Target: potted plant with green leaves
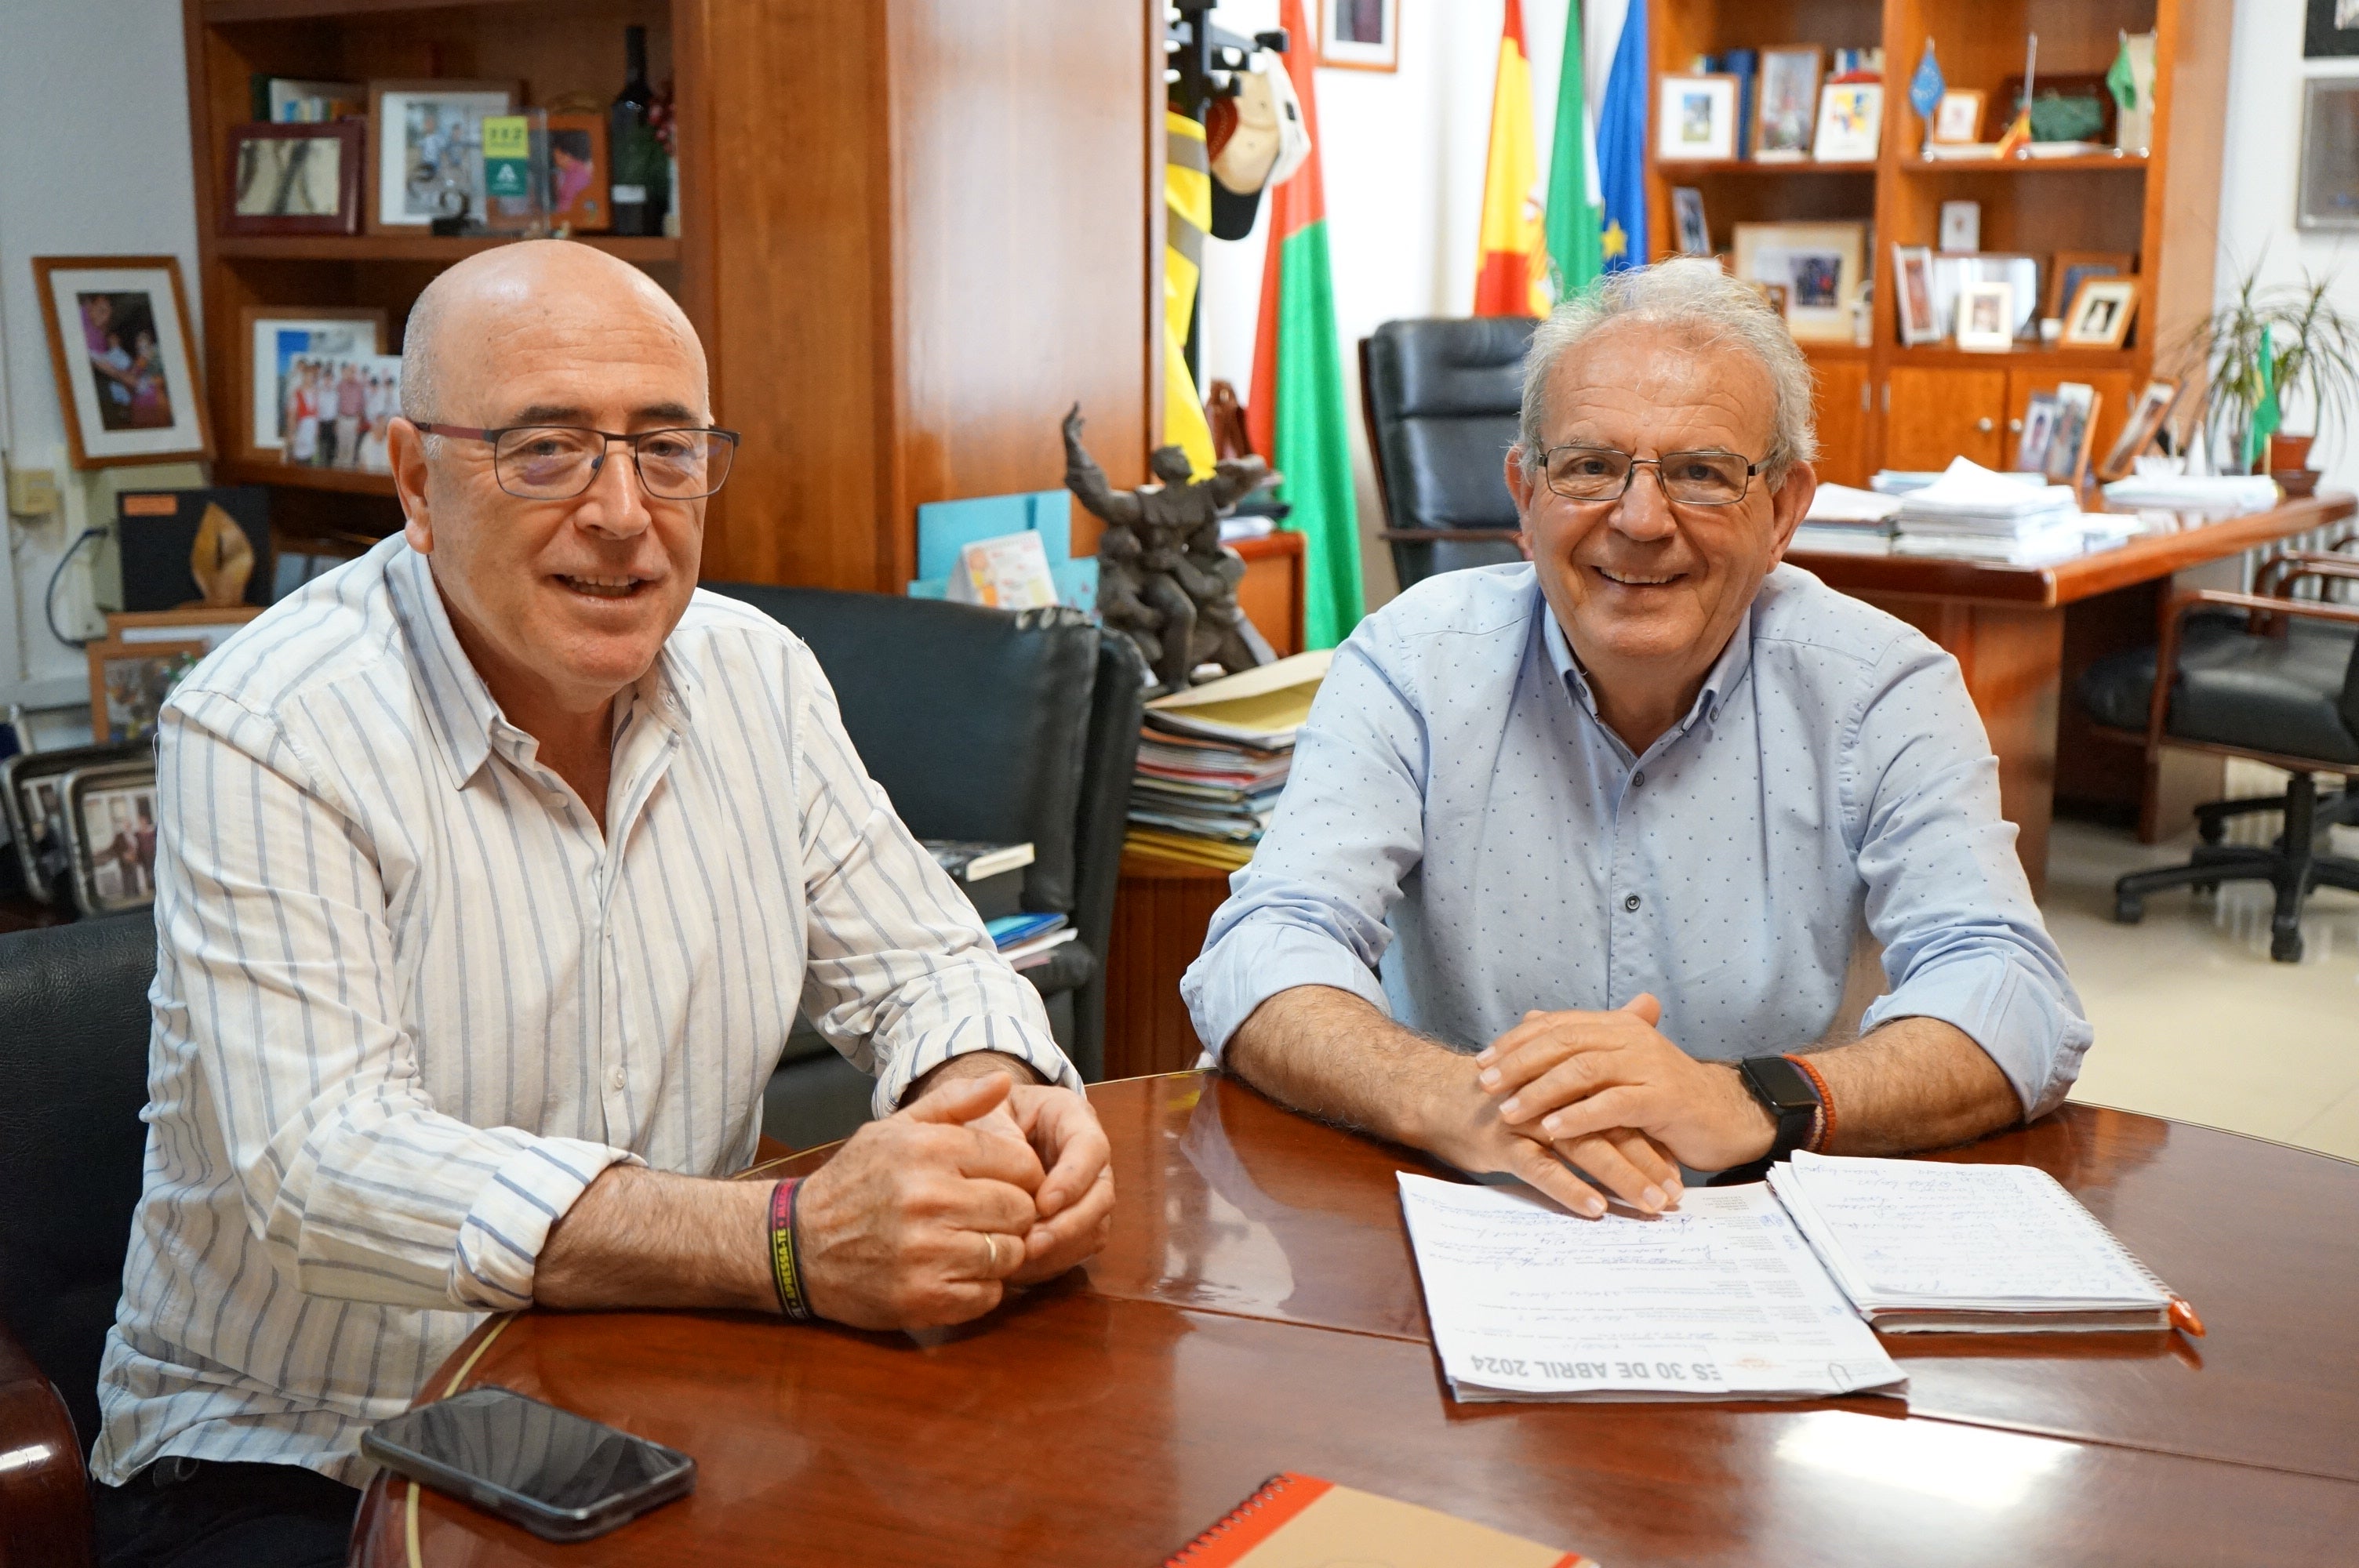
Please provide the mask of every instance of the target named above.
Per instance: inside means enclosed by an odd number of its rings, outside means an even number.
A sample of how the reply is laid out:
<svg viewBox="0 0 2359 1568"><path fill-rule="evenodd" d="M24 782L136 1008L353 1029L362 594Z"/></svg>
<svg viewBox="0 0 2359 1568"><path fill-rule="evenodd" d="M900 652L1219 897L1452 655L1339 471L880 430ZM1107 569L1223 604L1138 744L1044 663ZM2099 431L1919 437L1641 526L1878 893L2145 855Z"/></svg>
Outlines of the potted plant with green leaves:
<svg viewBox="0 0 2359 1568"><path fill-rule="evenodd" d="M2194 329L2184 346L2183 362L2203 380L2194 424L2213 468L2221 472L2269 472L2292 494L2310 494L2319 475L2309 460L2312 443L2332 424L2346 428L2359 404L2359 320L2339 311L2328 297L2337 280L2305 274L2299 285L2263 286L2257 265L2240 281L2234 296ZM2307 420L2309 434L2288 434L2286 425Z"/></svg>

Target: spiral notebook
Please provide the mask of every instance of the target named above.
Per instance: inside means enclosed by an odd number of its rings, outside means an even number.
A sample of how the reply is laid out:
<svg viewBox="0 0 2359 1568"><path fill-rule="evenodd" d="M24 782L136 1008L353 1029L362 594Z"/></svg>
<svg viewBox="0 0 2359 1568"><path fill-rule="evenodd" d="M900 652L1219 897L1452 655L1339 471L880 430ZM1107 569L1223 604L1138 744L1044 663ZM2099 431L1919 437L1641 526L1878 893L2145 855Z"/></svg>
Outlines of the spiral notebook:
<svg viewBox="0 0 2359 1568"><path fill-rule="evenodd" d="M1391 1568L1597 1568L1589 1558L1545 1546L1440 1512L1292 1472L1272 1476L1255 1493L1166 1561L1165 1568L1322 1568L1340 1563Z"/></svg>

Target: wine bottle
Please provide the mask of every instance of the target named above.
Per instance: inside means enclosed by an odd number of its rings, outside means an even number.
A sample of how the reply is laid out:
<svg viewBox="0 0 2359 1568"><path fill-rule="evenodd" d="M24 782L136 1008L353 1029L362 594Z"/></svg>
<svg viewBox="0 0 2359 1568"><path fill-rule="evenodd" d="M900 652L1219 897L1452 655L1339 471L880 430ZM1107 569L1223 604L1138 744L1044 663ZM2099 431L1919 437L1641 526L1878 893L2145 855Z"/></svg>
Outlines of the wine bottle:
<svg viewBox="0 0 2359 1568"><path fill-rule="evenodd" d="M654 96L647 75L645 27L633 25L625 27L626 79L611 110L610 150L613 162L610 194L613 232L621 235L649 235L660 232L663 210L656 189L662 184L662 151L647 118Z"/></svg>

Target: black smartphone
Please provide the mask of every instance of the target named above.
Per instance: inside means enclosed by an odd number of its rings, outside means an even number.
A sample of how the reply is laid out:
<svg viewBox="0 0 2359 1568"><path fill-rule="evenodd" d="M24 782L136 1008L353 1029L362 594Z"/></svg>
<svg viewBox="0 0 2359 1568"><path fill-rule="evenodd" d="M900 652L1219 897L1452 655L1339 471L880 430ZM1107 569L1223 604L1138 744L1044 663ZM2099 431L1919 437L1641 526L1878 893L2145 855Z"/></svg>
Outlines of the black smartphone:
<svg viewBox="0 0 2359 1568"><path fill-rule="evenodd" d="M362 1454L388 1470L484 1509L547 1539L563 1541L587 1540L694 1489L697 1466L689 1455L498 1386L487 1385L403 1413L375 1426L362 1437Z"/></svg>

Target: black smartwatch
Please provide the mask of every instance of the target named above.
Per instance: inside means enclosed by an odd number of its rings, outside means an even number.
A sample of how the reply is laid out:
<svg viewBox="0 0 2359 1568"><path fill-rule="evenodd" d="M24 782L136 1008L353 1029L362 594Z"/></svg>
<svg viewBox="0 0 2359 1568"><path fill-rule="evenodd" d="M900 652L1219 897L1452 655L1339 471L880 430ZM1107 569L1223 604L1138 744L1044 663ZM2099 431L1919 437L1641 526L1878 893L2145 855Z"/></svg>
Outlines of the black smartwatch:
<svg viewBox="0 0 2359 1568"><path fill-rule="evenodd" d="M1784 1159L1809 1142L1822 1107L1820 1093L1810 1076L1783 1055L1748 1057L1739 1062L1739 1074L1747 1089L1769 1111L1776 1123L1775 1138L1767 1157L1771 1161Z"/></svg>

